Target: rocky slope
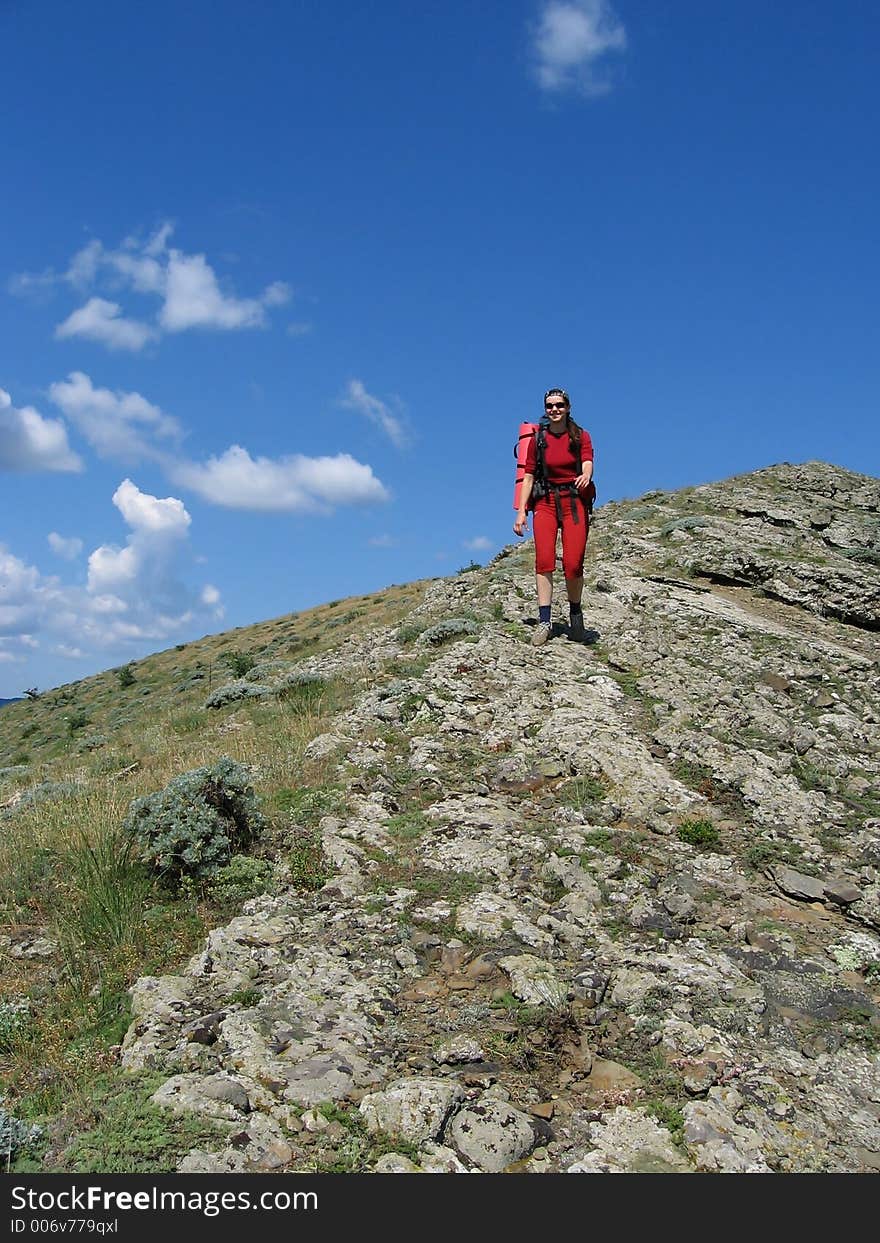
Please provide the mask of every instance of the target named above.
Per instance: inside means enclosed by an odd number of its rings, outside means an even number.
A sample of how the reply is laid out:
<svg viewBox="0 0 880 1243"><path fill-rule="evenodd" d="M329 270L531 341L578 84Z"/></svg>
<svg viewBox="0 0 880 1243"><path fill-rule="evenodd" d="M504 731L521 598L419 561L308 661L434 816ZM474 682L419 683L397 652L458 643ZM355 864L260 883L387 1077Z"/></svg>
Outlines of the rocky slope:
<svg viewBox="0 0 880 1243"><path fill-rule="evenodd" d="M330 879L314 894L284 881L216 931L181 976L140 979L133 992L135 1018L119 1054L125 1068L160 1068L169 1078L154 1098L169 1108L217 1119L229 1135L219 1152L190 1152L183 1170L345 1169L345 1152L372 1132L394 1137L372 1168L382 1171L867 1171L880 1169L880 643L880 482L819 463L776 466L741 478L600 508L591 537L585 598L588 644L569 643L563 628L545 648L527 645L534 603L530 545L506 548L488 567L437 583L403 625L350 641L315 667L366 682L361 700L310 746L316 773L338 799L319 826Z"/></svg>

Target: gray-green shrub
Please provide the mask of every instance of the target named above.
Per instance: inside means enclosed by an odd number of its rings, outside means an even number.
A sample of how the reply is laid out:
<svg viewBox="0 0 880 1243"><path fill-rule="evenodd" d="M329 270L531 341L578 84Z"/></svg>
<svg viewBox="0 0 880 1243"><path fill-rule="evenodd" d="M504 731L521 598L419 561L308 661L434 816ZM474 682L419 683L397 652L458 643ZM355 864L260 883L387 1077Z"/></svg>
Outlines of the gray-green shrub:
<svg viewBox="0 0 880 1243"><path fill-rule="evenodd" d="M218 869L207 885L207 894L214 901L221 905L239 904L250 898L266 892L271 882L273 874L273 866L268 860L255 858L251 856L237 854L232 856L228 864Z"/></svg>
<svg viewBox="0 0 880 1243"><path fill-rule="evenodd" d="M250 683L244 680L240 679L217 688L205 701L205 708L219 708L229 703L241 700L263 698L271 693L270 688L264 685Z"/></svg>
<svg viewBox="0 0 880 1243"><path fill-rule="evenodd" d="M257 659L251 652L238 650L223 653L221 658L229 667L236 678L242 678L256 665Z"/></svg>
<svg viewBox="0 0 880 1243"><path fill-rule="evenodd" d="M8 1162L17 1155L20 1150L25 1149L42 1135L42 1129L36 1125L30 1125L8 1113L3 1106L3 1098L0 1096L0 1153Z"/></svg>
<svg viewBox="0 0 880 1243"><path fill-rule="evenodd" d="M213 876L228 863L234 853L241 853L265 827L265 821L258 808L248 769L227 757L223 757L213 765L195 769L175 777L162 791L133 800L124 822L124 829L133 835L145 860L171 880L187 876L198 878Z"/></svg>
<svg viewBox="0 0 880 1243"><path fill-rule="evenodd" d="M464 618L448 618L425 630L421 635L420 643L436 646L453 639L478 633L479 626L474 621Z"/></svg>
<svg viewBox="0 0 880 1243"><path fill-rule="evenodd" d="M690 516L679 519L670 521L661 526L660 531L661 537L665 537L677 530L686 531L694 530L709 525L708 520L697 516Z"/></svg>

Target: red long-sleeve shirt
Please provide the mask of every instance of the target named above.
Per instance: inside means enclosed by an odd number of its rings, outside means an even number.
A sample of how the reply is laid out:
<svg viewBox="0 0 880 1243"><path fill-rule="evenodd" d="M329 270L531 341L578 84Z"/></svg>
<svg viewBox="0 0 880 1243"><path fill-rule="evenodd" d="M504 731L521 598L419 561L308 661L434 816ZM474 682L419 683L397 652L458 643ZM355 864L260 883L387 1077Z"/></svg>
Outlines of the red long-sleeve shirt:
<svg viewBox="0 0 880 1243"><path fill-rule="evenodd" d="M576 460L576 454L572 452L570 440L567 430L561 435L554 435L549 430L545 431L545 442L544 459L547 481L551 484L566 485L572 483L581 473L581 461L593 461L593 448L590 434L582 428L581 439L580 460ZM534 475L537 463L536 437L532 436L528 442L525 463L525 472Z"/></svg>

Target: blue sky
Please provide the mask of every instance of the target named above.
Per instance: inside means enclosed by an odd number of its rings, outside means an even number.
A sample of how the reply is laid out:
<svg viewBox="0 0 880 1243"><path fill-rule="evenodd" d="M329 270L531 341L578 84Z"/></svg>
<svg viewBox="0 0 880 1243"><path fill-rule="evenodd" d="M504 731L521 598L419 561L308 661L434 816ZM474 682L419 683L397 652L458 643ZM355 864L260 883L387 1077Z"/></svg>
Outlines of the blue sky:
<svg viewBox="0 0 880 1243"><path fill-rule="evenodd" d="M4 77L0 266L0 698L60 684L191 638L483 561L512 540L513 445L520 420L540 416L543 390L562 384L594 440L600 501L703 482L779 462L817 458L880 475L877 175L879 9L868 1L516 0L352 3L197 0L132 5L0 0Z"/></svg>

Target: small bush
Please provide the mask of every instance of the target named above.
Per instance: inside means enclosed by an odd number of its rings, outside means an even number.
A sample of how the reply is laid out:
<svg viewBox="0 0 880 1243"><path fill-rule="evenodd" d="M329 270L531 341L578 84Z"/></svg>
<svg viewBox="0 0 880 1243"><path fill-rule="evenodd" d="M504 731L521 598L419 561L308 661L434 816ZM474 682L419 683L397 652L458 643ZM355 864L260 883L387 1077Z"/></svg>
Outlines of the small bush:
<svg viewBox="0 0 880 1243"><path fill-rule="evenodd" d="M83 752L92 752L106 746L109 740L104 734L94 734L82 739L78 749Z"/></svg>
<svg viewBox="0 0 880 1243"><path fill-rule="evenodd" d="M283 788L275 792L275 803L280 811L288 816L291 824L299 826L316 826L324 815L340 815L346 806L346 796L341 788L334 786L322 786L313 788L303 787L295 789Z"/></svg>
<svg viewBox="0 0 880 1243"><path fill-rule="evenodd" d="M175 693L181 693L186 692L205 680L206 674L202 671L196 670L174 687Z"/></svg>
<svg viewBox="0 0 880 1243"><path fill-rule="evenodd" d="M419 839L430 827L430 823L424 813L416 810L393 816L387 821L386 826L388 833L393 837L401 841L410 841Z"/></svg>
<svg viewBox="0 0 880 1243"><path fill-rule="evenodd" d="M271 693L270 688L261 684L253 684L243 680L237 680L220 687L209 695L204 706L209 709L214 709L222 707L229 703L240 700L264 698Z"/></svg>
<svg viewBox="0 0 880 1243"><path fill-rule="evenodd" d="M295 826L293 833L293 839L288 858L291 884L297 888L312 891L320 889L329 879L332 873L332 866L324 854L320 830L313 826Z"/></svg>
<svg viewBox="0 0 880 1243"><path fill-rule="evenodd" d="M396 635L398 642L405 644L409 643L419 638L428 628L426 623L420 622L412 622L410 623L402 624L397 628Z"/></svg>
<svg viewBox="0 0 880 1243"><path fill-rule="evenodd" d="M224 756L216 764L192 770L173 779L163 791L132 800L124 824L125 830L133 835L146 861L163 874L175 880L183 876L198 878L213 876L230 861L232 854L247 846L266 825L258 809L247 769Z"/></svg>
<svg viewBox="0 0 880 1243"><path fill-rule="evenodd" d="M681 841L699 848L712 848L720 845L720 839L717 829L711 821L705 820L690 820L680 823L678 830L678 836Z"/></svg>
<svg viewBox="0 0 880 1243"><path fill-rule="evenodd" d="M876 566L880 566L880 549L870 548L854 547L843 550L843 555L854 561Z"/></svg>
<svg viewBox="0 0 880 1243"><path fill-rule="evenodd" d="M434 646L438 646L448 641L477 633L479 628L474 621L464 618L451 618L440 622L422 632L420 642Z"/></svg>
<svg viewBox="0 0 880 1243"><path fill-rule="evenodd" d="M809 871L809 866L803 858L801 850L797 843L789 843L765 839L758 839L749 845L742 854L747 865L760 872L770 865L785 864L792 866L803 872Z"/></svg>
<svg viewBox="0 0 880 1243"><path fill-rule="evenodd" d="M67 723L68 731L71 736L77 732L90 724L90 718L85 712L79 711L67 718Z"/></svg>
<svg viewBox="0 0 880 1243"><path fill-rule="evenodd" d="M669 521L660 528L660 536L665 537L677 530L686 531L694 530L708 525L708 521L703 518L695 516Z"/></svg>
<svg viewBox="0 0 880 1243"><path fill-rule="evenodd" d="M126 665L117 670L117 676L120 689L125 689L135 684L137 679L135 677L130 665Z"/></svg>
<svg viewBox="0 0 880 1243"><path fill-rule="evenodd" d="M658 1100L648 1101L646 1105L647 1110L657 1121L669 1131L675 1144L682 1147L684 1143L685 1122L683 1113L678 1107L667 1100L659 1099Z"/></svg>
<svg viewBox="0 0 880 1243"><path fill-rule="evenodd" d="M208 883L206 889L207 897L219 905L228 906L238 906L248 899L266 892L271 882L273 871L272 865L269 861L245 855L237 854L232 856L228 864L218 870Z"/></svg>
<svg viewBox="0 0 880 1243"><path fill-rule="evenodd" d="M289 675L291 671L291 662L280 659L267 658L259 661L244 675L247 681L257 683L269 683L285 675Z"/></svg>
<svg viewBox="0 0 880 1243"><path fill-rule="evenodd" d="M0 768L0 780L5 780L9 778L18 776L27 769L27 764L14 764Z"/></svg>
<svg viewBox="0 0 880 1243"><path fill-rule="evenodd" d="M0 812L0 817L14 815L27 807L49 801L53 801L74 796L80 791L81 787L74 782L66 781L57 782L47 781L38 784L24 791L19 802L4 812Z"/></svg>
<svg viewBox="0 0 880 1243"><path fill-rule="evenodd" d="M31 1021L31 1014L30 1003L24 998L17 998L12 1000L0 1002L0 1052L8 1052L22 1036L30 1025Z"/></svg>
<svg viewBox="0 0 880 1243"><path fill-rule="evenodd" d="M41 1128L35 1125L29 1125L9 1114L3 1106L3 1098L0 1096L0 1155L6 1159L7 1166L20 1152L25 1150L41 1137L42 1132Z"/></svg>
<svg viewBox="0 0 880 1243"><path fill-rule="evenodd" d="M234 650L223 654L222 658L229 667L236 678L242 678L256 665L257 661L256 657L251 653L247 651Z"/></svg>
<svg viewBox="0 0 880 1243"><path fill-rule="evenodd" d="M579 811L604 800L607 792L601 780L587 776L578 778L565 784L560 790L559 795L561 804Z"/></svg>

